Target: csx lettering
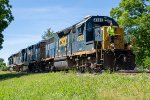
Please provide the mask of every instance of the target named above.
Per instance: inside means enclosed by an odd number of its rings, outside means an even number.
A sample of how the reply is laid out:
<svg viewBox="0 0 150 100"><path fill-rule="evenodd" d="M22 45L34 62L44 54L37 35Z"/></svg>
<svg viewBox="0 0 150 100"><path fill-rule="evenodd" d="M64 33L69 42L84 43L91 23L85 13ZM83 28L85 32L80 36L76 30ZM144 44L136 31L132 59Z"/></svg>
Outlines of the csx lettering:
<svg viewBox="0 0 150 100"><path fill-rule="evenodd" d="M67 37L64 37L60 39L59 42L59 46L61 47L62 46L66 46L67 43L66 42Z"/></svg>

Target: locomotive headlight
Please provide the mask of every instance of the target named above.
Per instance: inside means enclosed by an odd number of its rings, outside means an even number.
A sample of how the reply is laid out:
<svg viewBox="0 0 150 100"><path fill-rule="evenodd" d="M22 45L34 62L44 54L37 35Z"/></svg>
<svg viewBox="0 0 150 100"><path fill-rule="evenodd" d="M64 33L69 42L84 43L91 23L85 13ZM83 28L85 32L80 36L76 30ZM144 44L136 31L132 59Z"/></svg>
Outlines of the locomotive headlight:
<svg viewBox="0 0 150 100"><path fill-rule="evenodd" d="M112 48L114 48L114 43L111 43L110 46Z"/></svg>
<svg viewBox="0 0 150 100"><path fill-rule="evenodd" d="M129 48L130 50L134 48L133 45L129 45Z"/></svg>

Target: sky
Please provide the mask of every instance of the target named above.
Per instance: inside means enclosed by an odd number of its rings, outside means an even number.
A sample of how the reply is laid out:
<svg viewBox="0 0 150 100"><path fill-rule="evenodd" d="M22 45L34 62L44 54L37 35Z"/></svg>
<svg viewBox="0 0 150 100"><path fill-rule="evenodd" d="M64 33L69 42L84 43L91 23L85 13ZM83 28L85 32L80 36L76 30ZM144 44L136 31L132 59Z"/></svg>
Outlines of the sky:
<svg viewBox="0 0 150 100"><path fill-rule="evenodd" d="M111 8L115 7L119 5L120 0L10 0L10 4L12 5L12 13L14 17L14 21L7 27L3 33L4 34L4 38L3 49L0 50L0 58L4 58L4 59L7 64L8 60L7 61L8 57L13 54L18 52L22 49L34 44L38 43L38 42L43 39L41 37L48 28L50 28L55 32L59 31L76 23L82 20L85 16L90 15L96 15L109 16L109 15Z"/></svg>

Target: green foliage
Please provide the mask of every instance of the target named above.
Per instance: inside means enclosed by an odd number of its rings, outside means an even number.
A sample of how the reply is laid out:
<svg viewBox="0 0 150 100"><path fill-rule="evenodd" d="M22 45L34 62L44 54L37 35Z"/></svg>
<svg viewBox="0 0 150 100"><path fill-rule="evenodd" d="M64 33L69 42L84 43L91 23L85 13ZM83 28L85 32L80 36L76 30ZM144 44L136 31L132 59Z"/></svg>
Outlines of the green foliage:
<svg viewBox="0 0 150 100"><path fill-rule="evenodd" d="M125 32L128 33L132 34L136 38L136 42L134 50L136 55L136 60L139 65L143 65L144 58L145 59L148 55L150 58L150 49L149 51L150 45L150 0L121 0L121 1L118 7L112 9L110 13L111 16L115 19L116 19L120 26L125 28Z"/></svg>
<svg viewBox="0 0 150 100"><path fill-rule="evenodd" d="M5 66L4 59L2 58L0 58L0 67Z"/></svg>
<svg viewBox="0 0 150 100"><path fill-rule="evenodd" d="M54 33L53 29L52 31L51 28L47 29L47 30L44 34L43 36L42 34L42 39L47 39L51 37Z"/></svg>
<svg viewBox="0 0 150 100"><path fill-rule="evenodd" d="M8 69L8 68L4 62L4 59L0 58L0 70L5 71L9 70Z"/></svg>
<svg viewBox="0 0 150 100"><path fill-rule="evenodd" d="M6 66L2 66L1 69L3 71L8 71L10 69Z"/></svg>
<svg viewBox="0 0 150 100"><path fill-rule="evenodd" d="M9 24L10 24L13 19L13 17L11 11L12 6L9 4L9 0L0 0L0 50L2 48L2 44L4 40L2 39L4 38L2 32L3 32L5 28L7 28Z"/></svg>
<svg viewBox="0 0 150 100"><path fill-rule="evenodd" d="M0 58L0 62L4 62L4 59L2 58Z"/></svg>
<svg viewBox="0 0 150 100"><path fill-rule="evenodd" d="M0 99L3 100L55 100L105 100L145 100L149 99L150 95L149 91L150 89L150 81L148 76L144 74L140 75L128 76L113 74L92 75L86 74L77 74L67 73L69 74L61 73L55 73L35 74L19 74L14 73L10 74L0 74Z"/></svg>
<svg viewBox="0 0 150 100"><path fill-rule="evenodd" d="M146 68L150 69L150 57L146 57L144 60L144 64L145 68Z"/></svg>

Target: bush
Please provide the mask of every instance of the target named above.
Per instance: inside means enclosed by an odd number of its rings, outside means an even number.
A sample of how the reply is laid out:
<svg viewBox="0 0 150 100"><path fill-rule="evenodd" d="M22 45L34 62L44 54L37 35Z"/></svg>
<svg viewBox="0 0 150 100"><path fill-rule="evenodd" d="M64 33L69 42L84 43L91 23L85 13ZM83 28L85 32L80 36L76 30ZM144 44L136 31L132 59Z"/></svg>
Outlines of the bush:
<svg viewBox="0 0 150 100"><path fill-rule="evenodd" d="M146 57L144 60L144 68L150 69L150 57Z"/></svg>
<svg viewBox="0 0 150 100"><path fill-rule="evenodd" d="M2 66L1 69L3 71L8 71L10 69L6 66Z"/></svg>
<svg viewBox="0 0 150 100"><path fill-rule="evenodd" d="M4 62L4 59L0 58L0 70L5 71L9 70L9 69Z"/></svg>

